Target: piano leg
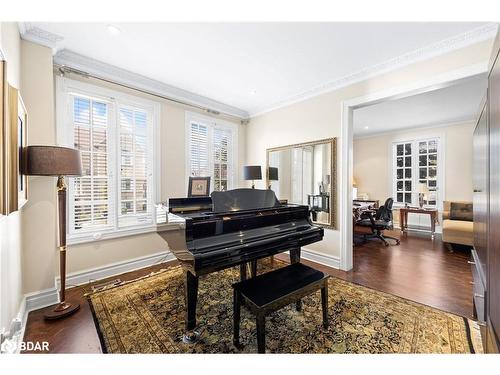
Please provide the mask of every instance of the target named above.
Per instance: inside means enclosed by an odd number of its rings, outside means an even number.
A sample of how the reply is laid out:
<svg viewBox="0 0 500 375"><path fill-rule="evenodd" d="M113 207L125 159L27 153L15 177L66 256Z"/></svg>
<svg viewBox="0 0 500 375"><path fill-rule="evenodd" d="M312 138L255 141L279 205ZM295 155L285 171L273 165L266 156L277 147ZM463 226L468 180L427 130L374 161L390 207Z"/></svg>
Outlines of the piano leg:
<svg viewBox="0 0 500 375"><path fill-rule="evenodd" d="M299 246L298 248L294 248L289 251L290 255L290 263L298 263L300 262L301 254L301 249Z"/></svg>
<svg viewBox="0 0 500 375"><path fill-rule="evenodd" d="M247 279L247 264L245 263L241 264L240 265L240 281L243 281Z"/></svg>
<svg viewBox="0 0 500 375"><path fill-rule="evenodd" d="M183 343L193 343L197 341L200 335L196 328L196 310L198 287L198 276L193 275L190 271L185 271L185 303L186 307L185 322L185 327L186 331L183 336Z"/></svg>
<svg viewBox="0 0 500 375"><path fill-rule="evenodd" d="M301 253L301 249L299 246L298 248L294 248L289 251L290 255L290 263L292 264L301 262L300 261ZM296 309L297 311L301 311L302 309L302 304L301 300L300 300L296 302Z"/></svg>
<svg viewBox="0 0 500 375"><path fill-rule="evenodd" d="M253 260L255 261L251 261L250 266L250 277L252 278L256 276L257 276L257 260Z"/></svg>

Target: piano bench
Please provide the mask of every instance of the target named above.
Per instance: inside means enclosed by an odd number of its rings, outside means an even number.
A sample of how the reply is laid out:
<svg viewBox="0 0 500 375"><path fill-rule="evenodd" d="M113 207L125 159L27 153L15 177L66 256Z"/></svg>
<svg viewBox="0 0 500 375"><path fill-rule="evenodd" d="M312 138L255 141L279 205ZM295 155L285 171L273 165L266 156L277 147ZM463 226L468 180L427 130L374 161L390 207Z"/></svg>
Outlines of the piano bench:
<svg viewBox="0 0 500 375"><path fill-rule="evenodd" d="M241 306L242 302L256 317L258 353L265 353L265 319L267 315L292 303L296 303L297 310L300 310L300 299L321 289L323 321L323 327L328 328L328 281L329 275L301 263L295 263L288 266L237 283L233 285L234 298L233 303L234 312L233 329L233 341L235 346L240 347L239 336Z"/></svg>

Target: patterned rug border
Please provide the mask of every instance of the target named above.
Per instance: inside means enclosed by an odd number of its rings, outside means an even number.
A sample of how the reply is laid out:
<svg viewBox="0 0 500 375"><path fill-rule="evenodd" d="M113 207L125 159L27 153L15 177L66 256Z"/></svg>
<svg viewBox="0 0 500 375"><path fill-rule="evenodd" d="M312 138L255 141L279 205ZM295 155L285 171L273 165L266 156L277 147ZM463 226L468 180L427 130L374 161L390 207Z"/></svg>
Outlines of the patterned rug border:
<svg viewBox="0 0 500 375"><path fill-rule="evenodd" d="M336 276L330 275L330 277L345 283L349 283L362 288L368 289L381 294L396 297L406 301L411 304L415 304L447 314L453 315L463 319L464 324L466 331L469 348L472 354L477 354L477 347L482 347L482 343L480 331L478 323L474 320L459 314L453 313L416 301L411 300L407 298L373 288L353 281L345 280ZM95 327L98 335L102 350L104 354L108 353L103 334L101 330L94 306L90 297L96 294L125 286L129 284L133 283L165 273L172 267L178 267L183 268L179 265L172 265L172 266L155 271L148 274L131 280L123 281L121 283L107 286L99 290L85 293L84 295L89 303ZM285 261L276 258L274 261L285 265L290 264Z"/></svg>

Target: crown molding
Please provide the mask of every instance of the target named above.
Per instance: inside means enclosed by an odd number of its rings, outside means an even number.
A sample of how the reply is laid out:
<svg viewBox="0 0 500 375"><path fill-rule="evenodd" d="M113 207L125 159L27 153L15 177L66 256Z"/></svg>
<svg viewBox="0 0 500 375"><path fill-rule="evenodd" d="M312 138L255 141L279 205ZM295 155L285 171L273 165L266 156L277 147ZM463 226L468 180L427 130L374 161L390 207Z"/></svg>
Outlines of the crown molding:
<svg viewBox="0 0 500 375"><path fill-rule="evenodd" d="M421 131L430 130L448 127L457 126L468 124L475 124L475 117L464 117L452 119L447 121L443 121L432 123L427 123L411 125L403 127L397 129L378 131L380 132L369 132L362 134L357 135L353 133L353 140L361 140L374 138L391 134L407 133L417 131Z"/></svg>
<svg viewBox="0 0 500 375"><path fill-rule="evenodd" d="M498 23L489 23L482 26L432 44L426 46L366 68L351 74L329 81L277 102L272 105L262 107L249 111L250 117L256 117L274 110L288 106L314 97L325 93L334 91L379 75L393 71L409 65L435 57L478 43L495 37L498 29Z"/></svg>
<svg viewBox="0 0 500 375"><path fill-rule="evenodd" d="M49 32L40 28L29 22L19 22L18 25L20 34L22 39L38 44L45 46L52 49L54 53L57 51L58 46L64 39L62 36Z"/></svg>
<svg viewBox="0 0 500 375"><path fill-rule="evenodd" d="M89 74L96 77L102 78L160 95L165 96L194 105L204 107L214 111L244 119L250 115L244 110L225 104L203 96L187 91L141 75L79 54L69 50L63 49L55 54L54 59L55 64L75 69Z"/></svg>

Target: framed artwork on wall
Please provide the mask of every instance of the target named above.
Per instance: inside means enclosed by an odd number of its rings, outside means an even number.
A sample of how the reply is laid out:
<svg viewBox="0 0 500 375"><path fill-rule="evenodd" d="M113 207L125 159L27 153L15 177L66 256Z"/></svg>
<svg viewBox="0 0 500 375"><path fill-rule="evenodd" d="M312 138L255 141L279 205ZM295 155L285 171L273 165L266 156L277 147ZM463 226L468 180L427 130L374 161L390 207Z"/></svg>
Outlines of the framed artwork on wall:
<svg viewBox="0 0 500 375"><path fill-rule="evenodd" d="M9 214L19 209L27 202L28 196L28 186L27 176L21 172L24 159L24 149L27 145L27 131L28 115L22 99L17 89L7 84L7 118L5 122L5 130L4 135L6 140L4 153L5 177L5 188L6 204L5 213Z"/></svg>
<svg viewBox="0 0 500 375"><path fill-rule="evenodd" d="M189 179L188 190L188 197L197 197L208 196L210 191L210 177L191 177L190 175Z"/></svg>
<svg viewBox="0 0 500 375"><path fill-rule="evenodd" d="M18 157L17 179L18 210L28 201L28 176L22 173L25 162L24 158L25 156L24 151L27 145L27 128L28 118L27 111L21 96L18 93L17 130L17 159Z"/></svg>

